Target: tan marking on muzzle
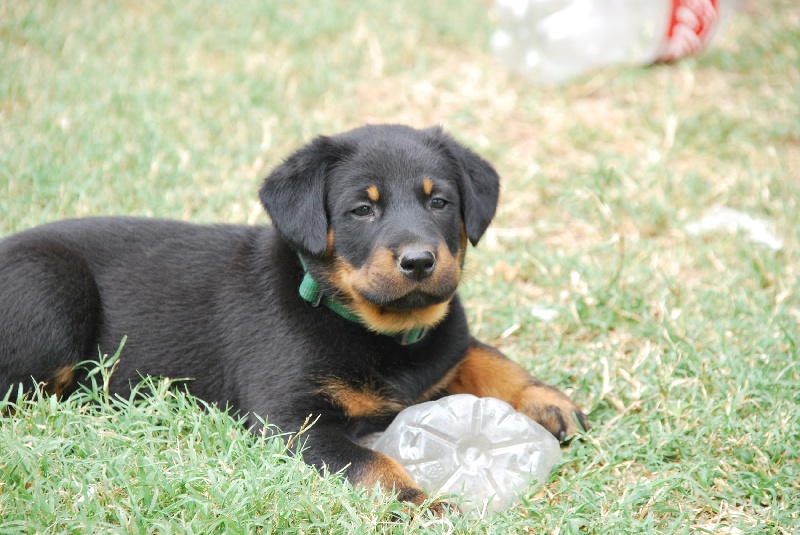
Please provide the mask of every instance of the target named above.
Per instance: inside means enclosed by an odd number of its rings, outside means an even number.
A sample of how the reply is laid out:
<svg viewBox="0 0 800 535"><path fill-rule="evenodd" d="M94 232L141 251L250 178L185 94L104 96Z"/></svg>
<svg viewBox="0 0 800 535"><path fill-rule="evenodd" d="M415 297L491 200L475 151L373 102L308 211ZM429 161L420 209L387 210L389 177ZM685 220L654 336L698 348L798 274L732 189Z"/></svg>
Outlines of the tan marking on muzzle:
<svg viewBox="0 0 800 535"><path fill-rule="evenodd" d="M398 333L421 327L433 327L445 318L449 310L449 306L461 276L461 254L453 256L445 244L440 244L436 251L437 264L432 275L421 281L414 281L405 276L399 269L393 252L386 248L377 249L362 267L356 268L340 257L334 257L331 269L325 271L325 275L331 284L340 290L340 297L345 297L345 303L371 330L384 333ZM444 297L443 302L413 310L391 310L367 300L363 294L382 294L386 301L393 301L401 298L414 290Z"/></svg>

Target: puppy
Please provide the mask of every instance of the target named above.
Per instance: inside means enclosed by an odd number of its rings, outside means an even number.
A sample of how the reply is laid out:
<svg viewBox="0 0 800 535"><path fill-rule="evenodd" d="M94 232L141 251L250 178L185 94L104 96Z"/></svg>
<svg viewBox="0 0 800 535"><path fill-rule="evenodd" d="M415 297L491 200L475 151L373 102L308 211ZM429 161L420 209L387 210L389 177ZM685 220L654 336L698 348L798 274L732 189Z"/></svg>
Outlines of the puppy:
<svg viewBox="0 0 800 535"><path fill-rule="evenodd" d="M500 398L535 419L561 440L587 426L583 414L564 394L536 380L518 365L471 336L457 292L468 242L476 245L495 214L499 187L498 175L488 163L438 128L418 130L398 125L378 125L312 140L277 167L264 182L259 195L275 226L201 226L173 221L126 218L101 218L62 221L18 233L0 242L0 396L21 383L27 387L41 381L54 394L67 395L86 377L74 364L116 350L123 337L128 337L110 387L123 395L144 375L184 378L191 394L248 415L250 425L258 430L260 415L284 431L297 431L310 415L316 422L308 432L304 457L308 464L344 472L351 482L369 487L379 483L402 499L419 505L428 497L395 460L357 444L359 438L386 427L400 409L456 392Z"/></svg>

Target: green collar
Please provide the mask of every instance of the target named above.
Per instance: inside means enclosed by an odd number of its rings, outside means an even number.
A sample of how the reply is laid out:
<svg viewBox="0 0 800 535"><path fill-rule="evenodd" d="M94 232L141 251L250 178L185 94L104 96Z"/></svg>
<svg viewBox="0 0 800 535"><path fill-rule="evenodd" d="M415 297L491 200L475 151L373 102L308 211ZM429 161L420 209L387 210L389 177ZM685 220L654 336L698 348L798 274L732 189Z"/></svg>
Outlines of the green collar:
<svg viewBox="0 0 800 535"><path fill-rule="evenodd" d="M303 258L298 253L304 272L304 277L299 288L299 293L302 298L314 307L318 307L320 304L335 312L347 320L364 325L361 318L354 313L342 303L323 294L319 285L308 272L306 264ZM425 327L417 327L408 331L396 333L380 333L394 338L402 345L410 345L418 342L424 338L427 334L429 329Z"/></svg>

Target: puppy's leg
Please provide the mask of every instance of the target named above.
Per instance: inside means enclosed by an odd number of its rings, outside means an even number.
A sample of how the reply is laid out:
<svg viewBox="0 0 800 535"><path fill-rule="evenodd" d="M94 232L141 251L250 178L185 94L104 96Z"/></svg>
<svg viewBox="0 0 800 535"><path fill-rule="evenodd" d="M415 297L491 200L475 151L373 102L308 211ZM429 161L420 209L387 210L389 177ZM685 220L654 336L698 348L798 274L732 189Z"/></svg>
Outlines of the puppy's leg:
<svg viewBox="0 0 800 535"><path fill-rule="evenodd" d="M520 366L507 358L496 349L473 339L466 356L455 372L455 376L446 389L449 394L467 393L482 397L493 397L503 400L541 424L561 441L579 431L581 426L585 431L588 427L584 414L568 397L553 387L544 384L533 377Z"/></svg>
<svg viewBox="0 0 800 535"><path fill-rule="evenodd" d="M54 241L41 238L0 243L0 399L18 382L29 390L33 380L46 383L46 390L57 395L69 393L73 387L76 377L72 366L96 353L95 339L100 313L99 293L93 277L86 262L76 253Z"/></svg>
<svg viewBox="0 0 800 535"><path fill-rule="evenodd" d="M409 502L418 506L422 505L429 497L398 462L386 455L356 444L335 427L324 428L315 426L310 429L306 450L303 451L304 461L320 469L324 464L331 473L343 470L350 483L369 489L374 488L377 483L386 492L394 493L400 501ZM440 516L453 508L443 502L434 502L428 508Z"/></svg>

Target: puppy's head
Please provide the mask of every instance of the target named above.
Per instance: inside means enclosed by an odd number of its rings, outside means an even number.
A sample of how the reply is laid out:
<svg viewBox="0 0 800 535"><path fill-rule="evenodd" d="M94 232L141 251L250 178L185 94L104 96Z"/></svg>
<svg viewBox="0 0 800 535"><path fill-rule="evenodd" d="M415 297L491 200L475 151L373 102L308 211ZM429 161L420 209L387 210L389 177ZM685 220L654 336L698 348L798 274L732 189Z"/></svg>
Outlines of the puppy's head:
<svg viewBox="0 0 800 535"><path fill-rule="evenodd" d="M500 183L496 171L485 161L438 128L419 130L397 125L365 126L336 136L317 138L288 158L266 178L259 195L279 234L305 258L309 271L327 295L344 303L370 328L378 332L402 332L418 327L431 327L443 319L460 280L467 241L476 244L494 216Z"/></svg>

